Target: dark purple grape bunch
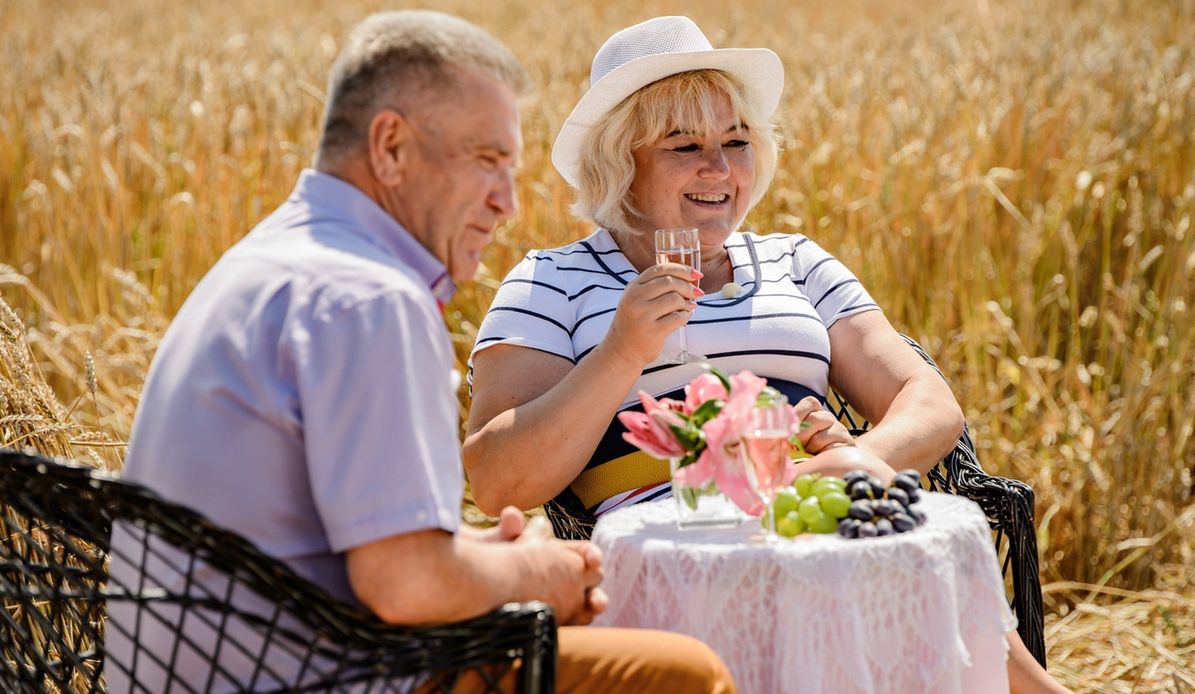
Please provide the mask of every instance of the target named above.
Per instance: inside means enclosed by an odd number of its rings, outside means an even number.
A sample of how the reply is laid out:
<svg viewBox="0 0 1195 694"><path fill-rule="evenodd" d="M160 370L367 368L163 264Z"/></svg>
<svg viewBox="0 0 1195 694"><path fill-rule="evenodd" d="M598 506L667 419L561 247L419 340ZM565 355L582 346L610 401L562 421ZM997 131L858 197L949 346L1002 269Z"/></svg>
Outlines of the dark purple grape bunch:
<svg viewBox="0 0 1195 694"><path fill-rule="evenodd" d="M874 476L862 470L854 470L843 476L848 497L852 500L846 517L840 521L837 529L838 535L849 539L885 536L907 532L926 522L926 515L916 504L922 497L921 474L912 468L899 472L887 488Z"/></svg>

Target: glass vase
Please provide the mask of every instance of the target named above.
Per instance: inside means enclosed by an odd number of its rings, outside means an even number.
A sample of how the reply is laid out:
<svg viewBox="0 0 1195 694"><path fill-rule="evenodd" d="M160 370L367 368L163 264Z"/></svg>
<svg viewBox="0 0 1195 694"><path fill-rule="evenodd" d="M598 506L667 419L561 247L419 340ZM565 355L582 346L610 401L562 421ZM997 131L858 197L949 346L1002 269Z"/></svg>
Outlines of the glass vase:
<svg viewBox="0 0 1195 694"><path fill-rule="evenodd" d="M729 527L737 525L744 520L744 515L718 488L713 479L698 487L689 486L679 483L676 478L680 458L670 458L669 463L672 479L672 494L676 504L676 520L678 529Z"/></svg>

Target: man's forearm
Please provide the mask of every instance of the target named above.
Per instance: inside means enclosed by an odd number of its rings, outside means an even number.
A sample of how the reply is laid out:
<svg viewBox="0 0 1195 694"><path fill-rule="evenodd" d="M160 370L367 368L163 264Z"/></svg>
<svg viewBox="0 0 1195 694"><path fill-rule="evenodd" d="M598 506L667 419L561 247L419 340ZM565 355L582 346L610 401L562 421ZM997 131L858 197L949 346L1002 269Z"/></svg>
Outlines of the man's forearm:
<svg viewBox="0 0 1195 694"><path fill-rule="evenodd" d="M443 531L424 531L382 540L350 551L346 559L350 582L358 599L387 623L414 625L451 622L479 616L507 602L531 599L539 587L535 567L529 565L528 546L506 543L491 543L469 538L477 531L466 531L465 535L455 536Z"/></svg>
<svg viewBox="0 0 1195 694"><path fill-rule="evenodd" d="M518 541L476 541L435 529L390 537L349 551L346 560L350 583L359 600L388 623L414 625L452 622L479 616L507 602L542 600L553 607L561 624L590 619L589 590L601 583L601 557L589 544L545 539L545 532L527 527Z"/></svg>

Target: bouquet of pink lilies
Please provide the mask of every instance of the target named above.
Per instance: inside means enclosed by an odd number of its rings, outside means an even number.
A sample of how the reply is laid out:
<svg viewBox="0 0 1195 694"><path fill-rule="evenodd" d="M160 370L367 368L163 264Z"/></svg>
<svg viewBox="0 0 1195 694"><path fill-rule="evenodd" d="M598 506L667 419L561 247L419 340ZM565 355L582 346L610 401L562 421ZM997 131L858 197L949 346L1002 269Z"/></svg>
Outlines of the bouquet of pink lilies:
<svg viewBox="0 0 1195 694"><path fill-rule="evenodd" d="M801 427L797 415L782 393L766 385L766 380L746 370L730 377L716 368L711 367L686 385L684 402L665 398L658 400L642 390L639 394L644 412L631 411L619 413L618 418L628 431L623 434L624 439L650 455L662 459L679 459L673 479L675 484L694 489L702 487L712 480L721 492L746 513L757 516L763 513L765 505L743 454L743 442L750 434L752 409L781 407L785 415L782 426L793 449L802 455L804 452L796 436ZM789 484L795 476L795 465L788 463L781 484Z"/></svg>

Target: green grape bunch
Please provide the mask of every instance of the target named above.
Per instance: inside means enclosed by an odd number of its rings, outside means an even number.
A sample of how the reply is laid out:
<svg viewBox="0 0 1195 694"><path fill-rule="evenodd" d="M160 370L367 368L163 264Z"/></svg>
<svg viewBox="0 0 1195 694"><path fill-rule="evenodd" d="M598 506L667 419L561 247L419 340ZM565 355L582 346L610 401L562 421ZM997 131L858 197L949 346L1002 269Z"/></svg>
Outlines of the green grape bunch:
<svg viewBox="0 0 1195 694"><path fill-rule="evenodd" d="M910 469L900 472L887 487L878 479L863 470L853 470L841 478L808 473L798 477L792 486L778 492L773 503L777 535L792 538L805 533L828 534L837 532L841 537L849 539L879 537L911 531L926 521L926 514L916 505L921 497L921 477L918 471Z"/></svg>
<svg viewBox="0 0 1195 694"><path fill-rule="evenodd" d="M808 474L796 478L794 486L779 491L773 504L777 534L790 538L808 532L822 534L828 534L836 531L839 521L847 516L851 501L846 493L847 483L843 478Z"/></svg>

